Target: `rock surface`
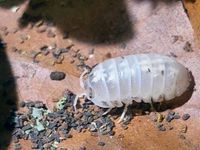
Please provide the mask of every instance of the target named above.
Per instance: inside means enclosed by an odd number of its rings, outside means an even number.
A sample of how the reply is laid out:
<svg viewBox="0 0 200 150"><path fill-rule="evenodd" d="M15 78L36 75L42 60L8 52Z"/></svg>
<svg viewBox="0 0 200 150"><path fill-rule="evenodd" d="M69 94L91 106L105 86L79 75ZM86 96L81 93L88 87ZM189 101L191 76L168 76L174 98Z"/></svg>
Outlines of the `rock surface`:
<svg viewBox="0 0 200 150"><path fill-rule="evenodd" d="M126 130L122 129L119 124L116 127L116 133L113 138L106 136L94 137L87 132L83 133L73 133L73 138L62 142L59 146L64 147L78 149L83 146L89 149L102 149L107 150L112 149L117 150L148 149L157 150L161 149L165 150L172 149L200 149L198 133L200 133L198 126L200 122L200 86L200 81L199 77L200 71L200 59L199 50L194 45L193 29L185 12L181 1L168 1L170 2L160 1L131 0L121 1L117 0L105 5L98 1L92 3L86 7L88 10L79 8L75 1L68 5L73 7L79 13L74 13L73 9L60 9L60 7L65 7L65 4L51 4L55 1L51 1L49 5L42 4L32 5L27 8L28 0L18 6L21 8L15 13L10 12L10 10L3 6L0 9L0 18L5 21L0 21L0 27L4 27L0 32L4 41L8 44L6 52L9 58L17 84L17 91L19 99L28 100L40 100L47 104L49 108L53 108L55 100L59 98L63 91L67 89L77 94L82 92L79 83L79 76L82 71L76 68L81 62L75 57L70 57L78 50L84 55L90 57L85 63L92 66L108 58L130 54L143 53L147 53L152 52L175 56L177 60L186 66L193 74L196 85L195 90L188 102L181 106L174 109L174 111L184 114L189 113L191 118L183 123L187 123L187 133L180 136L177 130L158 132L154 127L148 116L138 116L134 117ZM20 28L20 19L26 13L39 13L40 11L53 20L52 23L44 23L47 27L56 29L56 36L53 38L46 37L46 33L38 33L33 21L29 21L27 25ZM38 54L36 64L32 59L32 51L37 52L43 45L51 45L55 42L58 48L64 48L73 43L73 54L69 50L69 53L63 54L65 60L59 62L52 66L54 59L51 55L46 55ZM97 15L94 10L99 10L103 13L106 8L108 8L103 16L111 11L112 5L116 6L114 11L113 9L113 14L119 10L125 13L121 16L117 15L110 18L116 18L112 21L117 24L116 20L123 21L127 19L126 26L128 30L123 27L116 25L120 33L112 32L117 29L109 29L99 35L99 29L106 28L99 23L106 20L95 21L102 17ZM66 73L65 79L59 82L50 80L49 75L54 70L62 71ZM84 25L82 19L76 14L83 14L85 18L88 22L96 22L95 26ZM192 51L186 52L183 48L187 42L191 43ZM21 33L29 35L30 38L25 41L21 42L20 37ZM26 150L30 149L30 143L22 140L21 142ZM170 122L178 129L182 121L174 121ZM106 141L105 146L97 147L97 142ZM99 36L100 41L94 42L91 37ZM70 11L76 15L71 18L62 14L70 14ZM91 57L87 55L91 49L94 49L94 53ZM11 50L14 45L18 50L14 52ZM67 37L63 39L63 33L69 33ZM31 12L30 7L34 7L35 11ZM121 38L120 32L126 32ZM71 27L69 31L63 27ZM93 28L97 30L98 34L95 34ZM105 35L108 41L103 41ZM18 32L11 32L17 28ZM82 32L81 27L87 32ZM51 12L57 12L53 16ZM44 19L42 15L38 17ZM118 34L119 39L115 39ZM89 14L89 20L86 19ZM72 26L67 23L71 22ZM179 137L186 137L183 139Z"/></svg>

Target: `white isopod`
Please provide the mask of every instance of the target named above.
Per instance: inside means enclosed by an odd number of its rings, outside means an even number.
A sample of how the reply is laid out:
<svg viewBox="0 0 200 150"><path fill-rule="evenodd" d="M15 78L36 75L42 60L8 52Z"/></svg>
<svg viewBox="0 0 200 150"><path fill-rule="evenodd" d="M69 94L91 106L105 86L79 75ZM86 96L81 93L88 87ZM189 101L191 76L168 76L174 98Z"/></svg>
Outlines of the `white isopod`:
<svg viewBox="0 0 200 150"><path fill-rule="evenodd" d="M86 79L83 82L83 77L86 72L83 73L80 79L82 87L86 90L81 96L85 96L94 103L94 104L104 108L110 108L105 112L109 112L112 108L117 107L122 107L124 102L125 106L123 113L120 118L120 122L122 120L127 110L127 106L131 104L133 100L137 102L141 102L142 101L146 103L156 102L160 102L164 100L170 100L181 95L186 91L190 84L190 75L188 70L174 59L173 58L157 54L139 54L135 55L131 55L109 59L95 66L88 75ZM78 99L78 96L74 103L75 107Z"/></svg>

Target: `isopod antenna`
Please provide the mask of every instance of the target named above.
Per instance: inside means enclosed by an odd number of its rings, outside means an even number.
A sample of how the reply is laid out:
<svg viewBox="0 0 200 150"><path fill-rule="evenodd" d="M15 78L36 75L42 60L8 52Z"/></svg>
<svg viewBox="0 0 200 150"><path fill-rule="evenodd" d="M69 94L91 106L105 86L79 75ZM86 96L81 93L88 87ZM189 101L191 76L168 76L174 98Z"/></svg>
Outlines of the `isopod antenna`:
<svg viewBox="0 0 200 150"><path fill-rule="evenodd" d="M84 100L87 94L86 93L82 93L77 95L76 96L73 103L74 111L76 112L77 109L76 108L77 103L79 98L82 97L84 97ZM85 68L84 69L84 70L82 74L80 76L79 80L81 88L84 88L84 84L83 79L84 76L89 73L89 70Z"/></svg>

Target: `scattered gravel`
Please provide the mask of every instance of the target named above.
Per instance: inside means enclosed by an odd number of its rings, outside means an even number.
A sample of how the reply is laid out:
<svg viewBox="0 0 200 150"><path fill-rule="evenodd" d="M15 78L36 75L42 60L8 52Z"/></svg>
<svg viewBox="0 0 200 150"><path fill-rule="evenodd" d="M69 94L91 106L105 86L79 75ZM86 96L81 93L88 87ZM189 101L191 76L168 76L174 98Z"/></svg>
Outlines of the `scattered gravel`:
<svg viewBox="0 0 200 150"><path fill-rule="evenodd" d="M160 116L165 116L159 113L151 112L149 116L150 116L150 119L155 125L159 132L160 131L168 131L174 129L173 124L169 124L173 121L171 120L175 120L176 119L177 120L181 118L181 115L180 117L179 113L173 111L169 111L166 116L165 119L165 121L163 120L164 118ZM179 122L181 126L179 131L181 132L179 133L186 133L187 131L187 125L183 124L179 121L178 124ZM184 114L182 117L183 120L185 120L189 119L190 115L188 114ZM157 121L160 119L158 118L163 118L162 121Z"/></svg>
<svg viewBox="0 0 200 150"><path fill-rule="evenodd" d="M82 107L76 112L73 111L73 102L75 95L68 91L67 91L61 99L57 103L55 107L54 111L49 111L43 103L39 101L34 101L36 102L30 101L26 102L22 101L23 105L28 111L25 113L16 113L16 117L13 120L15 125L15 129L12 135L13 142L15 143L15 147L22 147L19 143L19 139L29 140L32 142L31 147L33 149L44 149L42 148L51 149L57 149L58 145L61 141L72 137L70 132L72 129L81 132L85 131L87 128L91 133L95 133L97 136L102 135L114 135L114 132L112 130L115 125L111 118L107 116L102 116L103 110L95 107L91 102L86 100ZM98 145L103 146L106 144L103 142L99 142Z"/></svg>

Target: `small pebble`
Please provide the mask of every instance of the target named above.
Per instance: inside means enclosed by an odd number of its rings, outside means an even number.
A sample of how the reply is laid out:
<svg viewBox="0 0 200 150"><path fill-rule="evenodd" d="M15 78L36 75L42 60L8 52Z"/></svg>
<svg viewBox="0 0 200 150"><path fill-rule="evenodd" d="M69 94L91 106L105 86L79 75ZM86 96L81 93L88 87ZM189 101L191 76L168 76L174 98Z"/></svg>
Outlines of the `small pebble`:
<svg viewBox="0 0 200 150"><path fill-rule="evenodd" d="M173 126L168 125L167 127L166 125L166 129L171 130L173 130Z"/></svg>
<svg viewBox="0 0 200 150"><path fill-rule="evenodd" d="M186 133L187 131L187 125L182 125L181 128L180 132L182 133Z"/></svg>
<svg viewBox="0 0 200 150"><path fill-rule="evenodd" d="M172 35L173 41L172 43L174 44L175 43L178 41L183 41L183 37L179 35Z"/></svg>
<svg viewBox="0 0 200 150"><path fill-rule="evenodd" d="M37 30L38 33L42 33L46 31L47 30L47 26L43 25L44 26L40 26Z"/></svg>
<svg viewBox="0 0 200 150"><path fill-rule="evenodd" d="M105 54L104 59L108 59L112 57L112 54L109 52Z"/></svg>
<svg viewBox="0 0 200 150"><path fill-rule="evenodd" d="M118 138L124 138L124 135L123 134L119 134Z"/></svg>
<svg viewBox="0 0 200 150"><path fill-rule="evenodd" d="M109 134L111 136L115 135L115 132L114 131L110 131Z"/></svg>
<svg viewBox="0 0 200 150"><path fill-rule="evenodd" d="M159 123L163 121L165 117L163 114L158 113L157 116L157 122L159 122Z"/></svg>
<svg viewBox="0 0 200 150"><path fill-rule="evenodd" d="M19 141L19 139L15 136L13 136L12 139L14 143L18 143Z"/></svg>
<svg viewBox="0 0 200 150"><path fill-rule="evenodd" d="M175 115L175 112L173 111L171 111L167 114L171 115Z"/></svg>
<svg viewBox="0 0 200 150"><path fill-rule="evenodd" d="M21 39L19 42L21 44L25 43L23 42L25 41Z"/></svg>
<svg viewBox="0 0 200 150"><path fill-rule="evenodd" d="M41 52L42 51L44 51L48 50L48 46L46 45L44 45L40 47Z"/></svg>
<svg viewBox="0 0 200 150"><path fill-rule="evenodd" d="M26 106L29 107L34 107L34 102L32 101L30 101L26 103Z"/></svg>
<svg viewBox="0 0 200 150"><path fill-rule="evenodd" d="M63 35L64 36L61 38L66 39L69 37L69 33L68 32L64 32Z"/></svg>
<svg viewBox="0 0 200 150"><path fill-rule="evenodd" d="M78 149L80 150L86 150L86 147L83 146Z"/></svg>
<svg viewBox="0 0 200 150"><path fill-rule="evenodd" d="M57 44L55 43L53 43L49 45L51 46L47 47L51 50L56 49L57 48Z"/></svg>
<svg viewBox="0 0 200 150"><path fill-rule="evenodd" d="M27 27L27 29L31 30L32 28L33 30L33 25L34 27L33 23L29 23Z"/></svg>
<svg viewBox="0 0 200 150"><path fill-rule="evenodd" d="M98 133L96 132L91 132L91 136L98 137Z"/></svg>
<svg viewBox="0 0 200 150"><path fill-rule="evenodd" d="M193 51L191 43L188 41L187 41L184 46L184 48L183 46L184 51L188 52L192 52Z"/></svg>
<svg viewBox="0 0 200 150"><path fill-rule="evenodd" d="M36 102L35 105L36 108L40 108L44 107L44 104L41 102Z"/></svg>
<svg viewBox="0 0 200 150"><path fill-rule="evenodd" d="M67 148L60 148L60 150L67 150Z"/></svg>
<svg viewBox="0 0 200 150"><path fill-rule="evenodd" d="M26 103L23 101L22 100L19 104L20 107L25 107Z"/></svg>
<svg viewBox="0 0 200 150"><path fill-rule="evenodd" d="M13 52L17 52L18 49L16 47L12 47L11 50Z"/></svg>
<svg viewBox="0 0 200 150"><path fill-rule="evenodd" d="M122 45L121 43L119 47L122 49L126 49L127 46L126 43L123 42Z"/></svg>
<svg viewBox="0 0 200 150"><path fill-rule="evenodd" d="M183 120L185 121L189 119L190 117L190 115L188 114L184 114L182 117Z"/></svg>
<svg viewBox="0 0 200 150"><path fill-rule="evenodd" d="M163 124L158 124L160 125L157 125L158 130L161 131L166 131L166 129Z"/></svg>
<svg viewBox="0 0 200 150"><path fill-rule="evenodd" d="M174 113L170 113L170 111L165 119L167 122L171 122L174 118Z"/></svg>
<svg viewBox="0 0 200 150"><path fill-rule="evenodd" d="M20 37L22 41L26 41L26 40L30 39L30 36L25 34L21 34Z"/></svg>
<svg viewBox="0 0 200 150"><path fill-rule="evenodd" d="M25 126L21 129L24 131L31 129L33 127L29 124Z"/></svg>
<svg viewBox="0 0 200 150"><path fill-rule="evenodd" d="M4 31L3 33L6 37L9 33L9 31Z"/></svg>
<svg viewBox="0 0 200 150"><path fill-rule="evenodd" d="M179 135L180 140L181 139L185 139L185 137L182 133L181 135Z"/></svg>
<svg viewBox="0 0 200 150"><path fill-rule="evenodd" d="M76 61L73 59L71 59L70 62L72 64Z"/></svg>
<svg viewBox="0 0 200 150"><path fill-rule="evenodd" d="M91 132L95 132L97 130L96 127L96 123L94 122L93 121L89 127L89 129Z"/></svg>
<svg viewBox="0 0 200 150"><path fill-rule="evenodd" d="M39 147L37 143L33 143L31 147L33 149L38 149L38 147Z"/></svg>
<svg viewBox="0 0 200 150"><path fill-rule="evenodd" d="M57 35L51 30L48 30L47 35L47 37L52 38L53 38Z"/></svg>
<svg viewBox="0 0 200 150"><path fill-rule="evenodd" d="M66 134L65 137L67 138L71 138L74 137L70 134Z"/></svg>
<svg viewBox="0 0 200 150"><path fill-rule="evenodd" d="M16 144L15 145L15 150L21 150L22 148L22 146L18 143Z"/></svg>
<svg viewBox="0 0 200 150"><path fill-rule="evenodd" d="M157 117L156 117L156 113L155 112L152 112L149 114L150 120L154 122L157 122ZM116 116L116 117L118 117ZM116 118L116 119L118 119ZM114 119L115 119L115 118Z"/></svg>
<svg viewBox="0 0 200 150"><path fill-rule="evenodd" d="M14 34L18 32L19 29L17 28L13 28L10 32Z"/></svg>
<svg viewBox="0 0 200 150"><path fill-rule="evenodd" d="M125 130L129 129L128 128L128 126L123 124L122 123L122 128Z"/></svg>
<svg viewBox="0 0 200 150"><path fill-rule="evenodd" d="M77 58L77 53L73 51L72 50L71 56L75 58L76 56Z"/></svg>
<svg viewBox="0 0 200 150"><path fill-rule="evenodd" d="M174 119L180 119L181 118L179 114L175 114L174 117Z"/></svg>
<svg viewBox="0 0 200 150"><path fill-rule="evenodd" d="M98 142L98 145L101 146L105 146L105 142Z"/></svg>
<svg viewBox="0 0 200 150"><path fill-rule="evenodd" d="M2 31L6 31L8 28L5 26L1 26L0 29Z"/></svg>
<svg viewBox="0 0 200 150"><path fill-rule="evenodd" d="M89 49L88 52L89 56L90 55L94 54L94 49Z"/></svg>
<svg viewBox="0 0 200 150"><path fill-rule="evenodd" d="M65 77L65 73L63 72L54 71L56 72L51 72L50 76L51 80L55 80L59 81L64 79Z"/></svg>
<svg viewBox="0 0 200 150"><path fill-rule="evenodd" d="M177 55L172 52L170 52L170 56L175 57L173 58L177 58Z"/></svg>

